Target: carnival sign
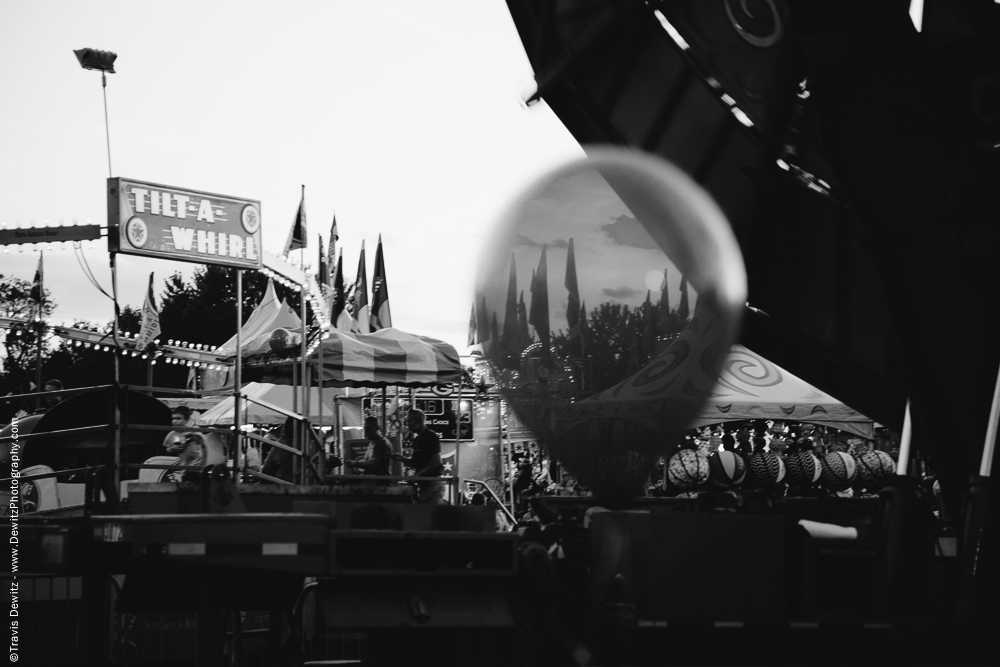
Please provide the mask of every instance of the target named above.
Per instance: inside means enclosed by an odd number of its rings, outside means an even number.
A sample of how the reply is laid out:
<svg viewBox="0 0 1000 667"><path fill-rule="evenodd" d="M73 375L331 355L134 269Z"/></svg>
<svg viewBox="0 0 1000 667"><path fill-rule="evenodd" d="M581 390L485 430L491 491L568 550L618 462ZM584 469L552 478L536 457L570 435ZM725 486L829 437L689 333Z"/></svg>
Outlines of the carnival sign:
<svg viewBox="0 0 1000 667"><path fill-rule="evenodd" d="M108 185L109 251L199 263L251 268L261 268L261 227L260 202L120 178L109 178Z"/></svg>

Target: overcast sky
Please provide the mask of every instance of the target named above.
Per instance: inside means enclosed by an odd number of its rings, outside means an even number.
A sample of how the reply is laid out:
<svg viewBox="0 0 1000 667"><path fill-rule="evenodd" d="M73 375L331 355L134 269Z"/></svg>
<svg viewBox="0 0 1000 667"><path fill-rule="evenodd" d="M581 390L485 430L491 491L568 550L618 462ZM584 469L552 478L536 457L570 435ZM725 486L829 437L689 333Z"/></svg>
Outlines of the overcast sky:
<svg viewBox="0 0 1000 667"><path fill-rule="evenodd" d="M117 52L116 74L108 76L107 94L113 175L261 201L264 249L281 252L305 184L311 262L315 263L317 233L326 239L336 211L347 280L353 280L362 241L366 243L370 286L378 235L382 234L394 327L442 339L464 352L477 263L484 240L514 196L544 170L583 154L581 149L543 102L528 109L518 102L533 81L531 69L504 2L495 0L412 3L367 0L363 2L0 2L0 84L5 94L0 119L0 219L7 227L106 220L105 182L108 172L100 73L80 69L72 50L87 47ZM53 321L109 320L111 302L89 285L70 248L46 250L46 285L58 305ZM189 275L195 265L127 256L119 257L120 303L140 307L149 271L155 271L158 295L167 276L177 270ZM31 279L37 262L37 246L0 253L0 273ZM86 254L102 286L111 286L104 241Z"/></svg>

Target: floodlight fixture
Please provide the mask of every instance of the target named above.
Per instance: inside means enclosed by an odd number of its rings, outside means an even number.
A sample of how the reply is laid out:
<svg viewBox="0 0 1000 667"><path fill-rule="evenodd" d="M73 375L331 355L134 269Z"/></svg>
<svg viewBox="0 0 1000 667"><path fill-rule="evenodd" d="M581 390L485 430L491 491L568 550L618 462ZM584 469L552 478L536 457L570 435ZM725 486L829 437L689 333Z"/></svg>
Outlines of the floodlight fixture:
<svg viewBox="0 0 1000 667"><path fill-rule="evenodd" d="M111 155L106 93L106 73L115 73L114 63L118 55L112 52L88 48L75 50L73 50L82 68L89 70L100 71L102 75L102 91L104 99L104 105L109 173L109 178L112 177Z"/></svg>
<svg viewBox="0 0 1000 667"><path fill-rule="evenodd" d="M95 70L110 73L115 73L114 64L118 54L108 51L104 51L88 48L73 50L82 68L90 70Z"/></svg>

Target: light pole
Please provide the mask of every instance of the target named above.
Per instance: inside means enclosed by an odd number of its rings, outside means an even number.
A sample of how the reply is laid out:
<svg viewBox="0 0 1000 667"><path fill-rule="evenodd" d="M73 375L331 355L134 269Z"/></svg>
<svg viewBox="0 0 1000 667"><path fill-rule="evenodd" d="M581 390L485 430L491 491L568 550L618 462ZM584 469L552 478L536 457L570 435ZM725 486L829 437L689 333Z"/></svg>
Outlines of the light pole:
<svg viewBox="0 0 1000 667"><path fill-rule="evenodd" d="M113 374L113 396L112 405L114 425L114 449L113 488L118 489L120 481L121 445L121 432L120 428L121 412L119 391L120 387L120 356L122 348L119 337L119 308L117 297L116 253L111 251L109 261L111 270L114 317L112 334L115 344ZM106 95L106 73L116 73L113 66L118 54L108 51L102 51L95 49L85 48L74 51L81 67L88 70L100 71L102 75L102 89L104 102L106 137L109 171L109 184L113 174L111 164L110 142Z"/></svg>
<svg viewBox="0 0 1000 667"><path fill-rule="evenodd" d="M83 69L101 71L102 77L102 89L104 101L106 136L109 170L109 178L112 177L111 157L106 93L106 73L115 73L114 64L118 54L108 51L86 48L73 51Z"/></svg>

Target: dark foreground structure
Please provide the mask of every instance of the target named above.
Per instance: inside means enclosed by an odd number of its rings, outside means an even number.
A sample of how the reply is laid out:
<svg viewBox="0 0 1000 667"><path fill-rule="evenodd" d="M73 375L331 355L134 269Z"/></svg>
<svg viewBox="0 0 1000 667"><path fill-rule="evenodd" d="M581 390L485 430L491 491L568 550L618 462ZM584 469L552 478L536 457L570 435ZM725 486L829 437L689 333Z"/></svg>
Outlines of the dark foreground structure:
<svg viewBox="0 0 1000 667"><path fill-rule="evenodd" d="M980 469L1000 355L993 322L1000 307L1000 225L1000 7L991 2L926 2L922 32L915 31L904 2L508 0L511 14L536 73L538 93L581 143L626 146L657 154L679 165L714 196L733 226L747 265L749 297L740 342L883 424L900 431L909 399L915 440L939 477L947 520L935 517L914 479L899 476L872 498L774 497L764 490L681 498L538 498L531 502L539 522L498 533L489 506L415 506L409 487L236 485L224 467L202 470L199 482L134 484L124 506L103 470L124 469L128 456L103 461L84 479L86 504L79 516L20 515L13 522L21 547L20 571L9 575L25 626L21 639L27 664L496 664L996 664L999 511L990 469ZM810 537L800 520L854 528L856 539Z"/></svg>

